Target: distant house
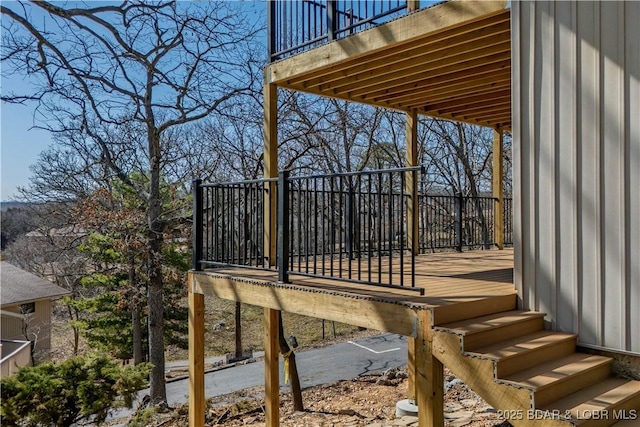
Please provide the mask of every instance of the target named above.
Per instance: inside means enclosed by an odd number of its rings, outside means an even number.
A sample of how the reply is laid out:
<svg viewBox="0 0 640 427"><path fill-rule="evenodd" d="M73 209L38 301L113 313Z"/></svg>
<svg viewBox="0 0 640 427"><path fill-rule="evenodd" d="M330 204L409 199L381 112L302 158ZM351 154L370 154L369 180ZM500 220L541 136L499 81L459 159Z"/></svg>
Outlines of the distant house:
<svg viewBox="0 0 640 427"><path fill-rule="evenodd" d="M10 374L16 367L31 363L31 353L41 359L49 358L51 343L50 339L51 311L52 301L69 294L68 291L46 280L3 261L0 261L1 285L0 301L2 354L2 375Z"/></svg>

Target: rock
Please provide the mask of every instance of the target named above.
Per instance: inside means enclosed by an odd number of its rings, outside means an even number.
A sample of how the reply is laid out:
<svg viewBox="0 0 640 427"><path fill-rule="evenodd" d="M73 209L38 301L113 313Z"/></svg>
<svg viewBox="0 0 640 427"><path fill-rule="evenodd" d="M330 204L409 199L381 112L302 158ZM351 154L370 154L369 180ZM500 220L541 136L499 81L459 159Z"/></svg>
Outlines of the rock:
<svg viewBox="0 0 640 427"><path fill-rule="evenodd" d="M449 420L448 425L452 427L461 427L471 423L473 421L474 411L458 411L451 413L446 413L445 416L446 419Z"/></svg>
<svg viewBox="0 0 640 427"><path fill-rule="evenodd" d="M476 406L478 402L476 399L463 399L459 402L466 408L471 408Z"/></svg>
<svg viewBox="0 0 640 427"><path fill-rule="evenodd" d="M395 420L392 425L395 426L410 426L418 422L418 417L412 416L404 416L399 419Z"/></svg>
<svg viewBox="0 0 640 427"><path fill-rule="evenodd" d="M343 415L347 415L352 416L356 415L356 411L355 411L352 409L340 409L338 412L338 414Z"/></svg>
<svg viewBox="0 0 640 427"><path fill-rule="evenodd" d="M455 413L455 412L463 410L464 407L459 403L457 402L446 402L444 405L444 409L445 413Z"/></svg>
<svg viewBox="0 0 640 427"><path fill-rule="evenodd" d="M464 385L463 381L457 378L454 378L450 381L445 382L444 387L444 389L445 393L449 391L452 388L458 385Z"/></svg>
<svg viewBox="0 0 640 427"><path fill-rule="evenodd" d="M473 421L471 417L466 417L458 419L457 419L450 422L449 425L451 427L460 427L465 426L469 424Z"/></svg>

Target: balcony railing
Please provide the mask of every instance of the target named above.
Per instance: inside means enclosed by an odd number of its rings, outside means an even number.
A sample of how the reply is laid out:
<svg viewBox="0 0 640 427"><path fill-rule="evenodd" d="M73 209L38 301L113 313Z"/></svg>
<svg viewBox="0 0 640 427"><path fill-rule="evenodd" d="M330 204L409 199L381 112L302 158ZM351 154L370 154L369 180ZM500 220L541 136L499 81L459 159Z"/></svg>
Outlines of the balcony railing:
<svg viewBox="0 0 640 427"><path fill-rule="evenodd" d="M288 282L289 274L356 282L389 287L415 288L415 254L412 250L408 229L410 197L405 183L408 176L418 181L419 167L292 178L284 171L278 178L211 184L194 181L194 270L210 267L235 267L272 270L278 273L280 282ZM418 244L420 252L489 248L494 245L494 219L495 199L491 197L471 197L422 194L418 196ZM277 224L273 237L276 241L277 253L275 265L270 265L265 251L273 242L265 242L265 210L270 189L275 190ZM511 243L511 199L504 199L505 243Z"/></svg>
<svg viewBox="0 0 640 427"><path fill-rule="evenodd" d="M268 2L268 25L269 57L271 62L311 49L325 43L342 38L365 29L388 21L406 14L409 7L417 8L417 1L386 0L382 1L342 0L279 0Z"/></svg>
<svg viewBox="0 0 640 427"><path fill-rule="evenodd" d="M435 251L445 249L455 249L461 252L464 248L471 249L488 249L495 244L494 222L496 199L492 197L467 197L459 193L455 195L420 195L420 246L421 252ZM510 221L511 215L511 203L505 205L503 214L505 219ZM511 240L511 221L503 232L508 233Z"/></svg>

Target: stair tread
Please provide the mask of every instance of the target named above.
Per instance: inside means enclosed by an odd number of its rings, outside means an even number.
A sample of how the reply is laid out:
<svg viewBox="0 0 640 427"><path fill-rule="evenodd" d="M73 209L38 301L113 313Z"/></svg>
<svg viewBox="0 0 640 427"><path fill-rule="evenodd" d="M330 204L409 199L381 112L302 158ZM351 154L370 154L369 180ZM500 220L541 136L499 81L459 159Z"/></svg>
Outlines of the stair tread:
<svg viewBox="0 0 640 427"><path fill-rule="evenodd" d="M612 359L607 357L580 353L576 353L554 361L548 362L508 376L503 380L518 384L534 390L538 390L544 388L581 372L593 369L602 365L611 363Z"/></svg>
<svg viewBox="0 0 640 427"><path fill-rule="evenodd" d="M482 332L503 326L528 320L534 318L544 317L543 313L531 311L511 310L513 311L502 312L461 321L443 325L437 326L436 329L441 330L449 330L461 335L465 335Z"/></svg>
<svg viewBox="0 0 640 427"><path fill-rule="evenodd" d="M617 378L610 378L597 384L587 387L572 394L562 399L547 405L543 408L547 410L554 409L561 412L570 411L574 413L577 412L601 411L635 396L640 397L640 381L633 381Z"/></svg>
<svg viewBox="0 0 640 427"><path fill-rule="evenodd" d="M541 331L510 339L471 351L471 353L479 354L483 356L497 360L502 360L540 348L550 346L557 343L569 340L575 340L577 334L572 334L547 331Z"/></svg>

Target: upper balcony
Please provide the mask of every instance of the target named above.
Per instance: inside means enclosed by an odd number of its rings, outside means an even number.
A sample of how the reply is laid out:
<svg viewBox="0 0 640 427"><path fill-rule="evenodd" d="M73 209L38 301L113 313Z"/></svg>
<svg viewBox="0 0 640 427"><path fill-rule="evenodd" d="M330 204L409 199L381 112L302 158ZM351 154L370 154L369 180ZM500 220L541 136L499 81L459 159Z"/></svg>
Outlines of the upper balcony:
<svg viewBox="0 0 640 427"><path fill-rule="evenodd" d="M511 130L511 23L510 10L506 1L492 1L452 0L440 3L411 1L304 1L286 0L269 2L269 46L270 62L265 69L265 83L276 87L350 101L403 112L409 112L503 130Z"/></svg>

